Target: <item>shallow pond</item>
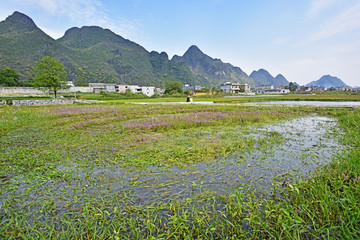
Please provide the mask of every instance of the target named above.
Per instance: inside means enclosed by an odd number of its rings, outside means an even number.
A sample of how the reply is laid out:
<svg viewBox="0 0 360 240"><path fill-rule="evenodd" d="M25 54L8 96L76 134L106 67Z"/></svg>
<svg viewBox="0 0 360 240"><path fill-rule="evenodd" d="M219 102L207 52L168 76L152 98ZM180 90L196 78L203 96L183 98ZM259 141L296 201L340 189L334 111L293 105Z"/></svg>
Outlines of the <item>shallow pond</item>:
<svg viewBox="0 0 360 240"><path fill-rule="evenodd" d="M93 177L105 177L112 186L113 190L118 191L125 189L131 189L143 202L164 201L175 198L181 198L195 195L209 190L214 192L218 195L229 193L235 188L249 188L267 192L272 189L274 182L284 185L307 175L314 169L330 162L332 157L343 148L334 138L333 132L337 124L335 120L326 117L308 116L276 124L265 125L260 128L255 128L252 134L245 136L241 135L241 128L237 129L240 137L252 137L259 140L270 134L278 135L279 141L264 147L255 144L254 148L244 154L235 153L227 159L216 159L209 163L201 163L192 165L186 168L171 167L167 169L160 169L155 166L148 168L152 171L135 171L129 174L126 170L119 167L95 170L92 174Z"/></svg>
<svg viewBox="0 0 360 240"><path fill-rule="evenodd" d="M14 208L27 209L31 211L39 210L44 201L50 201L54 203L59 214L64 214L71 208L77 208L86 202L111 197L113 193L131 194L132 204L147 204L182 200L210 192L220 195L231 193L235 189L246 189L252 191L256 190L266 194L271 193L275 186L286 186L290 183L308 175L316 168L330 162L337 153L343 149L334 136L338 132L337 123L334 119L313 115L277 123L265 125L252 129L251 133L244 135L241 127L233 129L239 133L239 138L253 138L256 142L253 148L240 154L235 152L230 158L216 159L207 163L192 164L184 168L179 168L174 166L166 167L151 166L144 170L134 168L130 169L119 166L115 166L108 168L96 168L89 171L78 171L74 166L71 172L74 180L68 181L50 181L38 185L21 183L15 192L4 194L1 198L3 202L12 197L15 201ZM276 136L275 141L266 143L268 136ZM58 171L68 171L67 167L59 166Z"/></svg>

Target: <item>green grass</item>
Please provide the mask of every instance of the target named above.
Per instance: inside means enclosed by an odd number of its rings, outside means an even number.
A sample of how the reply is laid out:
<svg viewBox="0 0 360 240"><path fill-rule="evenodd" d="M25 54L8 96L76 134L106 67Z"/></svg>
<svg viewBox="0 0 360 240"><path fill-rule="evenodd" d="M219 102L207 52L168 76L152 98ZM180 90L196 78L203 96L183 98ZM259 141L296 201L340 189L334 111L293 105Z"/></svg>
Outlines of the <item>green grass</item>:
<svg viewBox="0 0 360 240"><path fill-rule="evenodd" d="M250 102L273 101L360 101L360 94L351 92L323 92L325 93L303 94L286 94L279 96L280 95L274 96L264 96L260 95L252 96L236 97L218 98L214 98L214 102Z"/></svg>
<svg viewBox="0 0 360 240"><path fill-rule="evenodd" d="M241 103L250 102L273 101L360 101L360 94L351 92L323 92L325 93L305 94L290 94L269 96L261 95L235 96L209 95L193 97L194 102L203 101L212 101L216 103ZM170 96L152 98L148 98L141 95L136 95L126 96L119 94L114 94L109 93L105 94L79 94L76 96L80 99L97 100L104 100L114 102L151 102L149 103L158 102L186 102L186 95L174 97Z"/></svg>
<svg viewBox="0 0 360 240"><path fill-rule="evenodd" d="M176 105L147 105L115 104L122 101L115 100L102 104L92 105L21 107L5 106L0 112L0 196L0 238L9 239L222 239L312 239L320 238L343 239L356 239L360 237L360 187L360 148L360 109L327 109L268 107ZM201 174L191 172L194 164L209 163L236 155L239 160L254 148L272 152L272 146L287 140L276 132L271 132L262 139L249 136L253 127L316 113L338 119L341 134L333 135L348 147L329 164L319 169L312 175L300 181L288 183L280 179L274 181L270 194L256 190L256 184L238 184L230 194L220 194L203 188L201 184ZM181 184L181 174L198 176L186 191L172 194L165 190ZM136 187L150 188L159 180L162 189L152 193L157 201L148 201L153 197ZM161 171L175 172L171 181L158 179ZM119 176L106 173L107 169L115 172L122 168ZM214 167L212 175L221 174L221 170ZM124 181L121 176L129 176L129 182ZM179 99L166 99L173 102ZM160 99L148 99L155 102Z"/></svg>
<svg viewBox="0 0 360 240"><path fill-rule="evenodd" d="M39 100L52 99L52 98L45 96L29 96L25 97L21 96L5 97L1 97L0 95L0 101L3 100L7 101L18 100Z"/></svg>

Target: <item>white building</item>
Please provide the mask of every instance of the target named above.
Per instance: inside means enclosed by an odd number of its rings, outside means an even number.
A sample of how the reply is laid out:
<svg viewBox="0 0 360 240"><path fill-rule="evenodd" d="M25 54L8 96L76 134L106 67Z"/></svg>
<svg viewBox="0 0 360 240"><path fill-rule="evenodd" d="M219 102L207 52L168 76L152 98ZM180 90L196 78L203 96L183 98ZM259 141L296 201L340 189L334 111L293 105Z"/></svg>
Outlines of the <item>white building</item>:
<svg viewBox="0 0 360 240"><path fill-rule="evenodd" d="M264 91L274 90L274 86L272 85L266 85L264 86L259 86L255 87L255 90L257 94L263 94L266 92Z"/></svg>
<svg viewBox="0 0 360 240"><path fill-rule="evenodd" d="M352 87L346 86L339 86L341 87L337 86L339 87L335 87L335 91L352 91Z"/></svg>
<svg viewBox="0 0 360 240"><path fill-rule="evenodd" d="M257 90L256 93L259 94L283 94L290 93L290 90L288 89L269 89L265 90Z"/></svg>
<svg viewBox="0 0 360 240"><path fill-rule="evenodd" d="M224 83L220 85L220 89L223 90L224 93L230 93L231 91L231 82L227 82L225 83Z"/></svg>
<svg viewBox="0 0 360 240"><path fill-rule="evenodd" d="M153 96L155 92L155 87L154 87L145 86L141 87L141 90L143 94L149 97Z"/></svg>
<svg viewBox="0 0 360 240"><path fill-rule="evenodd" d="M138 93L136 89L140 88L139 87L138 85L132 85L123 84L119 85L116 85L116 92L121 93L126 93L127 90L129 90L133 93Z"/></svg>
<svg viewBox="0 0 360 240"><path fill-rule="evenodd" d="M106 92L116 92L116 87L115 89L116 84L104 83L89 83L89 87L90 87L93 89L93 93L99 93L103 91Z"/></svg>
<svg viewBox="0 0 360 240"><path fill-rule="evenodd" d="M242 84L238 83L227 82L220 85L220 89L222 89L224 93L226 93L239 94L241 91L241 89L244 90L245 93L249 93L250 91L250 86L246 83Z"/></svg>
<svg viewBox="0 0 360 240"><path fill-rule="evenodd" d="M149 97L153 96L155 92L155 87L145 86L131 85L122 84L120 85L116 85L116 92L121 93L126 93L127 90L129 90L133 93L136 94L141 93Z"/></svg>
<svg viewBox="0 0 360 240"><path fill-rule="evenodd" d="M203 88L199 85L195 85L185 84L183 86L183 91L185 91L189 90L193 92L195 91L199 91Z"/></svg>

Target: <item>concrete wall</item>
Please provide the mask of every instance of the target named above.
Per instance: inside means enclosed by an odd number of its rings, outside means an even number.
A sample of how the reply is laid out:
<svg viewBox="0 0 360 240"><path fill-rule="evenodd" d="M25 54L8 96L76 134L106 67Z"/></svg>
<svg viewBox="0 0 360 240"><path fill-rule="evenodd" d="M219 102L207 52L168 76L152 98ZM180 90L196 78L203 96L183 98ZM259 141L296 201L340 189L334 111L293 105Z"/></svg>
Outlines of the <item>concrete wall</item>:
<svg viewBox="0 0 360 240"><path fill-rule="evenodd" d="M29 87L0 87L0 94L14 94L31 95L42 95L47 94L46 92L39 90L35 88Z"/></svg>
<svg viewBox="0 0 360 240"><path fill-rule="evenodd" d="M91 87L82 87L74 86L76 87L71 87L68 89L62 89L57 92L57 93L62 94L73 94L74 92L78 93L76 92L87 93L93 93L93 88Z"/></svg>
<svg viewBox="0 0 360 240"><path fill-rule="evenodd" d="M23 106L40 105L49 105L66 104L74 104L74 101L72 100L57 99L54 99L50 100L13 100L12 103L15 106Z"/></svg>

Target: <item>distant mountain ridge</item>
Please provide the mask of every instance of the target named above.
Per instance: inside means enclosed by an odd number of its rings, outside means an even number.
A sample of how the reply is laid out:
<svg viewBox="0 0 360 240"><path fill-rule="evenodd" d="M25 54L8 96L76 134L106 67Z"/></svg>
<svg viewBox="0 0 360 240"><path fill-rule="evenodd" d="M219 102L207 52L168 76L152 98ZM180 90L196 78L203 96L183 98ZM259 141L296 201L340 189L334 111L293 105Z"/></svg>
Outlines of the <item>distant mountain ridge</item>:
<svg viewBox="0 0 360 240"><path fill-rule="evenodd" d="M255 81L252 79L244 72L238 67L234 67L234 66L228 63L224 63L219 59L214 59L205 54L196 46L192 45L184 54L182 57L175 55L172 59L173 61L186 63L187 65L196 77L199 83L204 83L209 82L213 85L218 85L221 83L228 81L243 83L247 83L251 86L255 86Z"/></svg>
<svg viewBox="0 0 360 240"><path fill-rule="evenodd" d="M306 86L319 86L329 88L334 87L338 87L349 86L346 84L340 79L336 77L329 75L323 75L319 80L310 82L311 83L306 84Z"/></svg>
<svg viewBox="0 0 360 240"><path fill-rule="evenodd" d="M273 85L275 88L279 86L288 86L289 84L289 82L283 75L279 74L274 78L267 70L263 69L259 69L258 71L253 71L250 75L251 78L255 80L257 86L264 86Z"/></svg>
<svg viewBox="0 0 360 240"><path fill-rule="evenodd" d="M16 70L24 81L33 78L35 63L45 56L51 56L63 63L68 72L68 79L79 85L91 82L123 83L145 85L151 85L164 88L166 81L179 81L183 83L196 84L207 86L217 86L226 81L240 82L255 86L255 81L239 68L210 57L202 52L197 46L191 46L183 56L175 56L170 60L165 52L158 53L154 51L150 52L138 44L122 37L107 29L95 26L73 27L66 31L62 38L55 40L39 29L31 18L19 12L15 12L0 24L0 68L9 67Z"/></svg>
<svg viewBox="0 0 360 240"><path fill-rule="evenodd" d="M28 79L33 77L33 71L35 67L35 62L40 60L45 55L53 56L59 60L68 68L69 66L66 56L71 50L60 44L40 30L32 20L30 17L18 12L14 12L14 14L10 16L4 21L0 22L0 67L2 68L9 67L16 70L23 79Z"/></svg>

